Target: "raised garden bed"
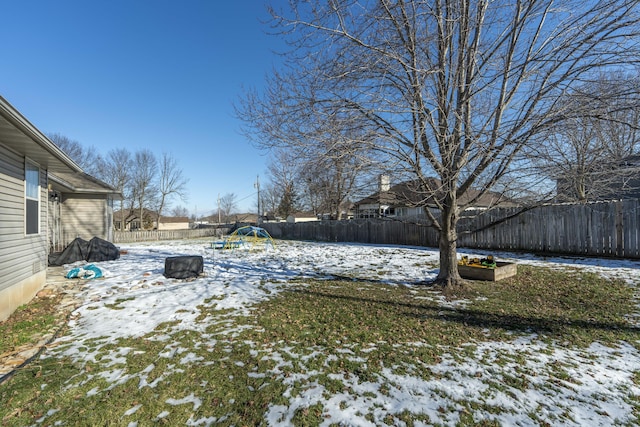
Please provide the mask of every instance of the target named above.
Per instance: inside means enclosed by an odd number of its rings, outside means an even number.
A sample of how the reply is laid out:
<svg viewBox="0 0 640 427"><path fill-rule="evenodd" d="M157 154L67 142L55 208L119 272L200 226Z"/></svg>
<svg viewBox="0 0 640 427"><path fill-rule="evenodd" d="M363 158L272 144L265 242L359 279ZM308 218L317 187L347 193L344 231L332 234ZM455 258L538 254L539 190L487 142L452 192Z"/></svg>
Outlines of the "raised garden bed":
<svg viewBox="0 0 640 427"><path fill-rule="evenodd" d="M496 262L496 268L488 268L480 266L464 265L458 265L458 270L461 277L465 279L492 281L496 281L517 275L517 266L515 263L503 262Z"/></svg>

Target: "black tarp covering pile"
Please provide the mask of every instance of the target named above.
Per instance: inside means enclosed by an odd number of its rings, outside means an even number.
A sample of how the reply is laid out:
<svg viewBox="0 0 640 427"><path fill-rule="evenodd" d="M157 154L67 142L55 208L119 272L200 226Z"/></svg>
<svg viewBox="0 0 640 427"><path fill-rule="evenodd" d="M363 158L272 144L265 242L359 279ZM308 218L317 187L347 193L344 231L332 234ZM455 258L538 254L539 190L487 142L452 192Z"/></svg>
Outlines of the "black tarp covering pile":
<svg viewBox="0 0 640 427"><path fill-rule="evenodd" d="M94 262L116 260L120 257L119 249L111 243L98 237L94 237L89 241L79 238L74 239L61 253L51 254L49 257L49 265L54 266L59 266L80 261Z"/></svg>
<svg viewBox="0 0 640 427"><path fill-rule="evenodd" d="M165 268L164 277L171 278L184 279L197 277L203 274L203 256L177 256L175 257L169 257L165 259Z"/></svg>

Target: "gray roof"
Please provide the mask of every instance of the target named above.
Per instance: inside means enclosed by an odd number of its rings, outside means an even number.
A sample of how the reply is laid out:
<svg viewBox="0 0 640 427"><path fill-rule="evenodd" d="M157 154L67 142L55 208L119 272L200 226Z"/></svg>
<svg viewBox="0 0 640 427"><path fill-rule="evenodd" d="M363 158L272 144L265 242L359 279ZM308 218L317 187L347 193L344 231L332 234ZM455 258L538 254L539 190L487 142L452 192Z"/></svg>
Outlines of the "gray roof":
<svg viewBox="0 0 640 427"><path fill-rule="evenodd" d="M420 186L417 180L404 182L391 186L388 191L377 192L355 203L355 205L375 204L400 207L437 206L436 200L445 194L440 190L441 185L439 180L435 178L428 178L424 187ZM459 205L467 205L475 207L490 207L505 201L505 197L499 193L491 192L486 192L484 195L480 190L470 189L465 194L459 201Z"/></svg>

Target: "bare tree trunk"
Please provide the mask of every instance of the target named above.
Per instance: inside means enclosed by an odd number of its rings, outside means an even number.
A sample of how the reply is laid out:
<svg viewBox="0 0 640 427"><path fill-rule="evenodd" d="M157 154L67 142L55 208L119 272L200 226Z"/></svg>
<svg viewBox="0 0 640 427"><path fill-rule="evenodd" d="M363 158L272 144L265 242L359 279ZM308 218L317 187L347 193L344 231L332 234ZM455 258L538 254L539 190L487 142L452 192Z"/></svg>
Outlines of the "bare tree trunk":
<svg viewBox="0 0 640 427"><path fill-rule="evenodd" d="M439 241L440 257L440 271L434 282L436 284L452 290L460 289L464 288L465 283L459 274L457 264L457 232L456 228L459 217L457 202L454 195L448 195L445 200L441 212L441 225Z"/></svg>

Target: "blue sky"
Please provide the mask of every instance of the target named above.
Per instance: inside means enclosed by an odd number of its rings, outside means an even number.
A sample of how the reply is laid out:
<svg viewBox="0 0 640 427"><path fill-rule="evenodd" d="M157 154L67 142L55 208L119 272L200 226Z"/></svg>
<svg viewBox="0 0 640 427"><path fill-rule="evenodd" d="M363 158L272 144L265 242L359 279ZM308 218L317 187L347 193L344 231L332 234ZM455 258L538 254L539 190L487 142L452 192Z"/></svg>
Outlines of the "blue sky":
<svg viewBox="0 0 640 427"><path fill-rule="evenodd" d="M262 22L268 17L263 0L218 1L214 0L117 0L103 1L69 0L49 1L22 0L2 5L0 88L0 94L45 134L59 133L86 146L94 146L103 154L113 148L128 148L132 153L141 148L151 149L159 157L164 152L172 153L189 180L189 199L187 203L177 202L200 216L208 214L215 209L218 194L236 193L240 211L254 211L256 206L254 183L258 174L264 182L267 158L265 154L253 148L239 132L240 122L234 118L232 103L236 103L244 88L262 86L266 74L278 65L279 59L274 51L283 48L280 39L266 34L268 27Z"/></svg>

